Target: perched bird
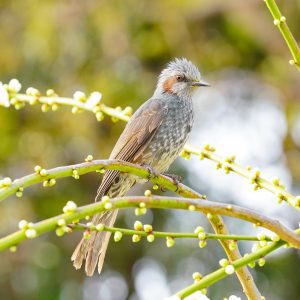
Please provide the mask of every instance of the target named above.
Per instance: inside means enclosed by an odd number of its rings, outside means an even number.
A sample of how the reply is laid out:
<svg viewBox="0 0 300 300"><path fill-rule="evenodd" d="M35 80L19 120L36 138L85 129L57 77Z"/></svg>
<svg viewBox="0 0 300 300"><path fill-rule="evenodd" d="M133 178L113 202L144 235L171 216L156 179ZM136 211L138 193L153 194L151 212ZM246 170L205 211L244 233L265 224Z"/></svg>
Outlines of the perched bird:
<svg viewBox="0 0 300 300"><path fill-rule="evenodd" d="M198 68L191 62L184 58L171 61L159 76L155 92L152 97L148 100L134 113L118 140L110 156L110 159L118 159L129 162L148 166L157 172L162 173L167 171L182 149L190 133L193 123L193 116L192 95L195 87L208 86L209 84L202 80ZM72 256L73 265L77 269L81 268L83 262L85 259L85 271L88 276L92 276L98 263L98 272L100 273L102 268L111 232L91 232L90 239L82 239L75 250ZM111 197L123 196L138 180L134 175L120 173L119 171L109 170L105 174L97 193L95 201L100 201L105 194ZM113 226L117 216L118 211L114 210L98 214L93 217L92 222L95 225L102 223L106 226Z"/></svg>

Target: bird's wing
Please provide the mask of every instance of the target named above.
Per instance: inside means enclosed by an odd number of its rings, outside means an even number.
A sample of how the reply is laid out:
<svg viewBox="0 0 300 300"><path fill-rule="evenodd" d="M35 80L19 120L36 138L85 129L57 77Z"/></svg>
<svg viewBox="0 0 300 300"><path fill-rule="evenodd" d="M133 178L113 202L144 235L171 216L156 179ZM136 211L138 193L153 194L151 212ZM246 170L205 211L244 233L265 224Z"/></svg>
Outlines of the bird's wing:
<svg viewBox="0 0 300 300"><path fill-rule="evenodd" d="M110 156L110 159L118 159L134 163L138 162L142 159L143 151L149 144L158 128L161 124L167 112L167 108L157 99L153 98L144 103L136 112L132 117L119 138ZM108 191L114 181L118 176L120 172L118 171L109 170L105 174L96 196L96 201L100 200Z"/></svg>

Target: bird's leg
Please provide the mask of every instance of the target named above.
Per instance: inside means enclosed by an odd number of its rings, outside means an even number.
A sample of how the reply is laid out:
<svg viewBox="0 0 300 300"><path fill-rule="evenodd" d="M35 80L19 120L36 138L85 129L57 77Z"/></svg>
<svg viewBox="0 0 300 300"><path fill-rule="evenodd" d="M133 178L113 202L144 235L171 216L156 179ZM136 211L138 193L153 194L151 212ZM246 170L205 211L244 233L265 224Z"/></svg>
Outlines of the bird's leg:
<svg viewBox="0 0 300 300"><path fill-rule="evenodd" d="M179 182L180 184L182 181L182 177L179 175L175 174L163 173L164 176L171 178L173 182L176 186L176 188L175 193L178 189Z"/></svg>
<svg viewBox="0 0 300 300"><path fill-rule="evenodd" d="M157 176L158 174L157 172L153 167L146 163L143 163L139 164L143 167L144 167L148 170L149 174L147 178L147 179L149 182L151 178Z"/></svg>

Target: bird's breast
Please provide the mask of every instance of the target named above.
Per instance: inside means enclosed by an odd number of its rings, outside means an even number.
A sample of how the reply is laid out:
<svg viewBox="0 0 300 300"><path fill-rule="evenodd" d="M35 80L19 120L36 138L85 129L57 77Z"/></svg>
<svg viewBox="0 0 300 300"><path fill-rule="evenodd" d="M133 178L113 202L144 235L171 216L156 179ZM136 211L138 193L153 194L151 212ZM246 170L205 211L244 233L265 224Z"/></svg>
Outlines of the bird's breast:
<svg viewBox="0 0 300 300"><path fill-rule="evenodd" d="M154 167L158 172L165 172L178 155L186 142L193 125L193 115L192 102L189 100L180 101L180 98L179 101L171 101L168 105L168 112L165 118L155 134L152 140L146 150L143 160L146 163Z"/></svg>

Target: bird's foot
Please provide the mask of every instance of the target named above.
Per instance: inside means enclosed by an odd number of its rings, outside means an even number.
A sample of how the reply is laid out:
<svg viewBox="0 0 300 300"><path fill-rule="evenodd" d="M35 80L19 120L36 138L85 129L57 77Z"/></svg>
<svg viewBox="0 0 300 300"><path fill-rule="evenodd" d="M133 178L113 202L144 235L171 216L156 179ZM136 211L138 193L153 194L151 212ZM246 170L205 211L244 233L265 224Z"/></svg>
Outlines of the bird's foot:
<svg viewBox="0 0 300 300"><path fill-rule="evenodd" d="M175 174L163 173L163 175L170 178L176 186L176 188L175 193L178 189L179 184L182 182L182 177L179 175Z"/></svg>
<svg viewBox="0 0 300 300"><path fill-rule="evenodd" d="M156 170L151 166L150 165L145 163L141 163L141 166L146 168L148 170L149 174L147 178L147 179L149 182L151 178L157 176L158 174Z"/></svg>

